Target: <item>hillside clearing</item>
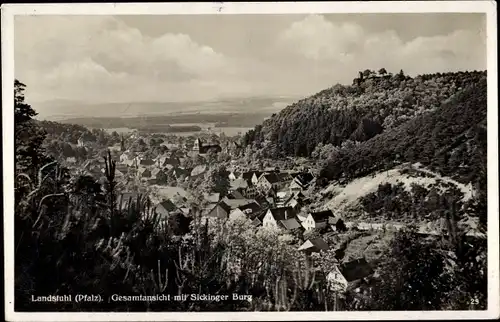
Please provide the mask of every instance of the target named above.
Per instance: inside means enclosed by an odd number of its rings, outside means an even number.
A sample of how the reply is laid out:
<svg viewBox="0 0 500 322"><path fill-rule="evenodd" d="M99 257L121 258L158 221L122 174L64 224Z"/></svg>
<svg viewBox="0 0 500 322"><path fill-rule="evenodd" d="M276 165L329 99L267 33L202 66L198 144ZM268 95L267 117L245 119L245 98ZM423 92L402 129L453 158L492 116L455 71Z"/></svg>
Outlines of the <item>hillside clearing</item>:
<svg viewBox="0 0 500 322"><path fill-rule="evenodd" d="M324 208L334 211L339 211L344 210L355 205L361 197L368 195L370 193L377 191L379 185L388 183L394 185L400 183L404 184L405 189L410 190L412 184L417 184L427 188L436 185L442 192L447 189L439 184L444 183L451 184L461 191L464 196L462 200L467 201L471 199L474 194L474 191L471 184L465 185L426 169L422 168L421 164L416 163L411 165L413 169L433 177L418 177L408 174L401 173L407 165L401 165L390 170L381 172L353 180L352 182L343 187L338 184L333 184L326 188L321 193L324 195L330 193L335 195L332 199L325 204Z"/></svg>

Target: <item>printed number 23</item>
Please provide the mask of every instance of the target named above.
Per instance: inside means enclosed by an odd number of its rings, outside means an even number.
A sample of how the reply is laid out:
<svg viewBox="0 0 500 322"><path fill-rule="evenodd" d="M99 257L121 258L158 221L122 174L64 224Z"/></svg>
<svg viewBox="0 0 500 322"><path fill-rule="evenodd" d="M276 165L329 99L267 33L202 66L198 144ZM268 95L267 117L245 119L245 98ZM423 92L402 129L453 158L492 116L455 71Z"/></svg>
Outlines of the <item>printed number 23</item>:
<svg viewBox="0 0 500 322"><path fill-rule="evenodd" d="M470 304L473 305L478 305L479 303L479 299L475 298L474 298L470 300Z"/></svg>

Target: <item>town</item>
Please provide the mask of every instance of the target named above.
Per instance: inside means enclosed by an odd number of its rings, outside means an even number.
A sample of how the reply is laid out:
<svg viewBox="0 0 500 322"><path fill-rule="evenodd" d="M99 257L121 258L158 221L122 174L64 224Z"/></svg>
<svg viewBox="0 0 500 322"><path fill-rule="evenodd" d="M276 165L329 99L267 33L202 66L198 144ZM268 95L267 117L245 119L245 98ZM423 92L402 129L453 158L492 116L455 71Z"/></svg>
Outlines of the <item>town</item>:
<svg viewBox="0 0 500 322"><path fill-rule="evenodd" d="M355 240L353 233L363 238L373 239L374 234L395 232L407 226L404 221L360 221L355 218L346 218L344 213L324 206L321 201L327 194L316 186L318 167L316 160L303 158L276 159L266 163L263 159L253 161L246 156L252 152L244 149L241 143L241 135L230 137L207 132L186 136L135 131L119 134L115 132L110 135L104 130L93 130L94 134L85 133L79 137L73 149L84 149L86 157L70 156L61 161L75 174L91 176L105 183L106 157L116 163L114 174L118 189L117 200L118 208L124 210L144 196L166 225L176 222L175 234L183 235L189 232L189 224L196 215L192 203L200 205L199 214L212 223L238 219L249 220L254 227L301 237L296 249L309 257L313 254L333 254L338 263L327 277L333 288L342 294L350 290L361 292L375 272L373 265L378 264L376 259L373 263L367 262L364 254L358 252L358 257L345 256L349 240L339 243L339 235ZM446 233L446 222L442 219L436 222L428 221L420 222L417 231L422 236L440 236ZM99 136L108 136L113 145L103 146L95 139ZM484 234L468 226L467 236L484 238ZM208 189L202 188L207 181L215 181L215 185Z"/></svg>
<svg viewBox="0 0 500 322"><path fill-rule="evenodd" d="M14 167L4 167L4 182L12 175L13 200L5 212L12 215L12 258L14 295L6 301L18 312L213 312L443 311L484 310L490 307L489 214L491 200L487 118L491 71L486 70L484 25L487 17L454 14L459 23L441 31L445 16L429 15L436 33L408 27L423 23L414 16L363 16L330 14L259 16L206 15L35 17L16 18L16 74L13 80L14 132L4 136L13 141ZM67 295L73 300L53 302L35 299ZM45 26L55 26L46 37Z"/></svg>

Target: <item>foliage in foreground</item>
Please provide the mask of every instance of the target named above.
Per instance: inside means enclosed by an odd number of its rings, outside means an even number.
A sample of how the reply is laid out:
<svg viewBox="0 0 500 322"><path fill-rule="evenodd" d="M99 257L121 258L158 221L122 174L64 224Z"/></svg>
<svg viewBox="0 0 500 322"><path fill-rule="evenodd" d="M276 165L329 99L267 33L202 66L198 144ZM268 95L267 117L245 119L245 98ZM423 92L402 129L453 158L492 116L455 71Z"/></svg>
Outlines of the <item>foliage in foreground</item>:
<svg viewBox="0 0 500 322"><path fill-rule="evenodd" d="M333 298L324 278L336 263L326 254L312 260L297 251L297 239L286 234L254 228L249 221L237 219L224 222L211 222L203 219L196 204L191 210L192 221L187 234L179 236L154 212L146 197L133 200L117 200L114 173L116 165L109 155L106 159L106 179L103 186L87 175L71 177L55 162L42 163L45 157L39 143L43 141L43 134L32 129L35 125L30 121L35 112L20 97L23 87L16 82L16 114L16 134L24 134L22 143L32 145L26 150L22 144L16 145L16 164L15 253L15 310L20 311L216 311L265 310L331 310ZM486 305L484 246L469 248L464 236L450 224L450 237L440 244L436 241L426 244L408 232L401 232L396 238L389 253L379 269L381 278L376 280L370 296L360 296L350 291L344 299L344 309L470 309L470 298L475 298L481 305ZM252 295L252 301L156 301L114 302L108 299L113 294L125 295L198 294L224 295L233 293ZM31 302L32 296L78 294L99 294L104 298L102 303L53 303ZM421 298L421 292L426 292L431 298ZM411 289L399 286L412 285ZM217 186L219 182L208 183Z"/></svg>

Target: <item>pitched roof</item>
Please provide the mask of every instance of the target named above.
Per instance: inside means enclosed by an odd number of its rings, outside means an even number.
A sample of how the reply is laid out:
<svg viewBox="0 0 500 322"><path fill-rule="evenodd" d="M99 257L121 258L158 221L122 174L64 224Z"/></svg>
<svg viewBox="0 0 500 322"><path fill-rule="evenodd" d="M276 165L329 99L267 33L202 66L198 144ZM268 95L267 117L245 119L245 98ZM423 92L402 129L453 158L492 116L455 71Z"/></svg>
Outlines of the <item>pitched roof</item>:
<svg viewBox="0 0 500 322"><path fill-rule="evenodd" d="M116 170L118 170L124 173L128 172L128 167L126 165L122 164L116 164Z"/></svg>
<svg viewBox="0 0 500 322"><path fill-rule="evenodd" d="M263 173L262 171L253 171L253 170L251 171L244 172L241 174L241 178L247 180L251 180L254 174L259 178Z"/></svg>
<svg viewBox="0 0 500 322"><path fill-rule="evenodd" d="M163 170L161 169L156 168L151 171L151 172L153 176L155 176L161 172L163 172Z"/></svg>
<svg viewBox="0 0 500 322"><path fill-rule="evenodd" d="M151 173L151 171L149 169L145 168L139 168L138 171L139 174L149 173L147 172Z"/></svg>
<svg viewBox="0 0 500 322"><path fill-rule="evenodd" d="M293 195L295 199L296 198L301 199L305 198L305 195L300 191L297 192Z"/></svg>
<svg viewBox="0 0 500 322"><path fill-rule="evenodd" d="M252 226L260 226L258 225L262 224L262 220L259 218L257 217L253 219L251 223Z"/></svg>
<svg viewBox="0 0 500 322"><path fill-rule="evenodd" d="M357 280L368 276L373 274L373 270L369 264L368 264L364 258L359 259L355 260L340 265L340 270L342 274L346 279L349 282Z"/></svg>
<svg viewBox="0 0 500 322"><path fill-rule="evenodd" d="M231 211L231 207L224 202L225 201L221 201L215 205L210 211L211 211L217 207L218 206L222 208L222 209L228 213Z"/></svg>
<svg viewBox="0 0 500 322"><path fill-rule="evenodd" d="M255 202L252 202L245 205L240 206L236 207L248 215L254 215L261 211L262 209L259 204Z"/></svg>
<svg viewBox="0 0 500 322"><path fill-rule="evenodd" d="M267 173L269 174L264 174L263 176L268 182L272 184L282 182L289 181L291 178L289 174L285 173Z"/></svg>
<svg viewBox="0 0 500 322"><path fill-rule="evenodd" d="M342 221L344 220L339 216L335 216L333 217L329 217L328 219L328 223L331 224L337 224L337 222Z"/></svg>
<svg viewBox="0 0 500 322"><path fill-rule="evenodd" d="M177 157L169 155L164 154L162 155L157 157L156 160L159 164L161 166L171 165L176 166L180 164L180 160Z"/></svg>
<svg viewBox="0 0 500 322"><path fill-rule="evenodd" d="M293 208L289 207L282 207L280 208L275 208L269 209L273 217L276 221L284 220L286 219L294 216L294 213Z"/></svg>
<svg viewBox="0 0 500 322"><path fill-rule="evenodd" d="M171 200L167 199L165 200L164 200L160 203L159 203L157 207L162 206L166 211L170 212L176 210L177 208L173 202Z"/></svg>
<svg viewBox="0 0 500 322"><path fill-rule="evenodd" d="M155 164L155 161L151 159L142 159L144 160L140 160L139 164L141 165L150 166Z"/></svg>
<svg viewBox="0 0 500 322"><path fill-rule="evenodd" d="M314 177L311 173L305 172L303 173L293 174L292 176L296 182L297 181L302 187L304 187L310 184Z"/></svg>
<svg viewBox="0 0 500 322"><path fill-rule="evenodd" d="M233 209L236 208L243 206L245 206L253 203L257 204L257 202L253 199L229 199L226 197L225 197L221 200L224 202Z"/></svg>
<svg viewBox="0 0 500 322"><path fill-rule="evenodd" d="M328 245L322 238L318 237L319 238L310 239L303 243L298 249L299 250L310 250L318 252L321 250L326 250L330 247Z"/></svg>
<svg viewBox="0 0 500 322"><path fill-rule="evenodd" d="M315 222L319 222L328 221L329 219L329 217L334 217L334 215L332 211L330 210L327 210L323 211L311 213L310 214L313 218Z"/></svg>
<svg viewBox="0 0 500 322"><path fill-rule="evenodd" d="M284 228L288 230L291 230L300 228L303 226L294 218L289 218L291 219L282 220L278 221L278 224Z"/></svg>
<svg viewBox="0 0 500 322"><path fill-rule="evenodd" d="M229 194L228 194L227 198L230 199L245 199L245 197L238 191L233 191Z"/></svg>

